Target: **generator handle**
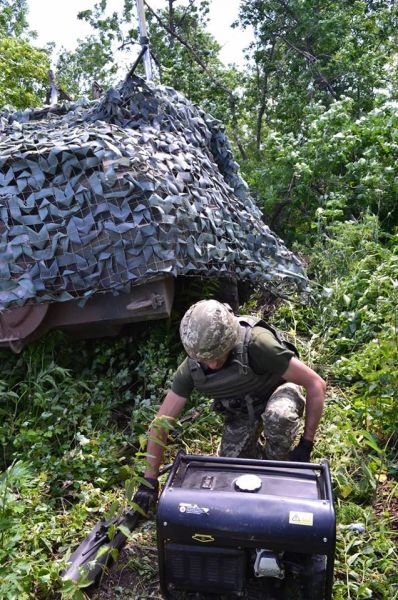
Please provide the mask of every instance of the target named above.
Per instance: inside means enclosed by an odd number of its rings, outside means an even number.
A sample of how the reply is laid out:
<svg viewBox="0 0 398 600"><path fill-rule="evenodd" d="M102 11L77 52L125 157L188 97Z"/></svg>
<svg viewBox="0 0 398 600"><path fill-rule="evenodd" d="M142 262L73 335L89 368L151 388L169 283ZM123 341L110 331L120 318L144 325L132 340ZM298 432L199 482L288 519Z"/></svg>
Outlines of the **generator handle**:
<svg viewBox="0 0 398 600"><path fill-rule="evenodd" d="M177 455L169 474L168 481L172 481L173 478L182 461L197 462L206 462L210 457L213 462L225 464L236 464L237 461L248 466L258 466L265 463L267 467L276 468L284 467L288 468L305 470L320 471L325 474L325 486L326 498L333 503L333 493L331 483L329 464L326 459L321 459L320 463L316 463L288 461L263 460L246 458L224 457L217 457L205 455L193 455L187 454L181 449Z"/></svg>
<svg viewBox="0 0 398 600"><path fill-rule="evenodd" d="M327 459L321 459L319 467L320 465L321 469L322 467L325 474L325 486L327 495L329 500L334 504L333 489L332 491L331 479L330 468L329 463Z"/></svg>
<svg viewBox="0 0 398 600"><path fill-rule="evenodd" d="M169 464L160 471L159 474L161 474L165 473L169 471L169 474L166 481L166 485L171 481L172 481L177 470L183 458L189 457L195 455L187 455L183 450L179 450L175 459L173 463Z"/></svg>
<svg viewBox="0 0 398 600"><path fill-rule="evenodd" d="M172 469L172 463L170 463L166 465L159 470L159 476L160 476L166 473Z"/></svg>

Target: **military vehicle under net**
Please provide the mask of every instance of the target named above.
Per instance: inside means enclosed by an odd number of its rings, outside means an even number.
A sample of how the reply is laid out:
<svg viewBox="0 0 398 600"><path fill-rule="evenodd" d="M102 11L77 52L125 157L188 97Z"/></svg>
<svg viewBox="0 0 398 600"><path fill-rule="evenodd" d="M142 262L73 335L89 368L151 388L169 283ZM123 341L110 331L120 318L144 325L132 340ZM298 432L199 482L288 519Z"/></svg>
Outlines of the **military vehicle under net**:
<svg viewBox="0 0 398 600"><path fill-rule="evenodd" d="M175 279L182 276L217 277L233 284L242 281L266 286L286 281L305 289L307 281L302 264L264 224L245 183L240 176L222 125L172 89L146 83L138 77L131 76L98 101L87 101L15 112L5 109L0 114L0 343L19 352L27 342L56 327L86 335L109 335L124 323L169 317L173 301Z"/></svg>

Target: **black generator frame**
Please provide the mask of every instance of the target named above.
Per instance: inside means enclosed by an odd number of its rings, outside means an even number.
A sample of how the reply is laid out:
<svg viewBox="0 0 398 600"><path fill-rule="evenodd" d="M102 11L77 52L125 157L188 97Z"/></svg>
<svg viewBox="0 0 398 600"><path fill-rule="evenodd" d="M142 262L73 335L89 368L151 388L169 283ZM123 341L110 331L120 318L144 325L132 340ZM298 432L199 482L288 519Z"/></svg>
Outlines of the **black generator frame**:
<svg viewBox="0 0 398 600"><path fill-rule="evenodd" d="M219 457L200 455L188 455L180 450L173 464L163 489L162 494L171 488L177 472L180 467L182 462L186 462L186 471L190 463L208 463L210 460L213 465L238 465L259 468L305 470L320 472L323 476L324 485L323 490L322 499L329 503L330 510L333 516L335 524L335 509L329 464L327 460L321 460L320 463L309 463L286 461L280 461L264 460L241 458ZM335 555L336 535L336 529L334 525L329 546L333 548L332 552L326 553L327 559L324 600L332 600ZM159 568L160 589L165 598L171 598L165 584L166 579L165 566L165 559L163 539L158 534L158 546Z"/></svg>

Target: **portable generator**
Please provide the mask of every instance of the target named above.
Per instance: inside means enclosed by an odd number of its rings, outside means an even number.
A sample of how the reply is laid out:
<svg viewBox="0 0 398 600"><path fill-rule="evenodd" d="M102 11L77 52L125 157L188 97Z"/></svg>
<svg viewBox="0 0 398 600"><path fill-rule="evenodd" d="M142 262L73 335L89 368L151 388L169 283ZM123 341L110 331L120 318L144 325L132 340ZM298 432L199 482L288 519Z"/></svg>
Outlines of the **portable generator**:
<svg viewBox="0 0 398 600"><path fill-rule="evenodd" d="M187 455L181 453L176 458L159 500L157 512L157 529L161 594L168 599L191 598L252 598L298 600L331 600L332 592L336 521L328 463L315 464Z"/></svg>

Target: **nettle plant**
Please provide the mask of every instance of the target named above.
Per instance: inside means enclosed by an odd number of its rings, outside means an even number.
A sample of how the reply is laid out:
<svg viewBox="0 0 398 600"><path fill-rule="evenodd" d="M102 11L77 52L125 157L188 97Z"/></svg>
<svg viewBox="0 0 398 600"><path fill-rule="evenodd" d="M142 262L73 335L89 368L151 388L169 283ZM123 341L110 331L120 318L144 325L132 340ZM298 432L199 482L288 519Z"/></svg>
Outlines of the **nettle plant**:
<svg viewBox="0 0 398 600"><path fill-rule="evenodd" d="M398 313L398 256L395 252L396 236L388 236L389 245L382 245L379 240L380 232L376 218L368 216L360 222L348 222L331 227L331 235L322 242L323 252L320 245L316 263L318 280L324 285L318 297L319 307L317 330L319 350L330 366L332 376L339 382L349 386L355 400L353 404L357 414L365 427L369 427L385 439L395 431L397 423L394 408L395 393L398 388Z"/></svg>
<svg viewBox="0 0 398 600"><path fill-rule="evenodd" d="M312 283L312 294L309 302L293 310L288 304L279 309L277 317L285 329L295 329L297 334L310 340L306 348L307 360L321 370L331 383L342 385L351 398L350 406L360 428L369 429L386 442L397 428L397 420L394 407L398 382L398 273L397 236L383 233L376 216L366 215L360 221L353 220L331 224L319 223L319 232L316 242L308 253L310 259L308 269Z"/></svg>

